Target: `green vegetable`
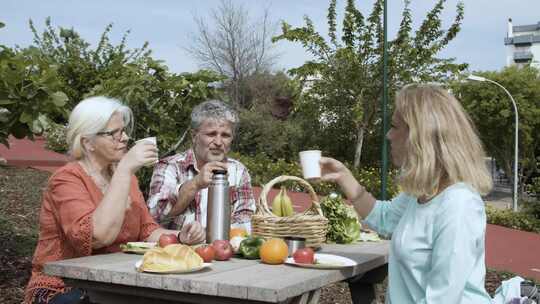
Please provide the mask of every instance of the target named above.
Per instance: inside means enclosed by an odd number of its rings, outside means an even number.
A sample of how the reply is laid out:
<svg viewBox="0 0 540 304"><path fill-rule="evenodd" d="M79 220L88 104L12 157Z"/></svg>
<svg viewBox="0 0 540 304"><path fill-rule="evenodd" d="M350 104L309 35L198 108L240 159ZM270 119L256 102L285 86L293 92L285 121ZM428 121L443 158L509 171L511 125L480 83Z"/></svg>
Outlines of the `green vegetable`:
<svg viewBox="0 0 540 304"><path fill-rule="evenodd" d="M259 252L260 248L264 242L264 239L263 239L259 237L252 237L252 236L245 239L240 243L239 252L244 258L251 259L257 259L260 257Z"/></svg>
<svg viewBox="0 0 540 304"><path fill-rule="evenodd" d="M346 204L342 197L336 194L332 194L322 199L321 204L321 208L325 217L329 220L329 229L326 236L328 241L343 244L351 243L358 240L360 235L360 229L361 227L357 215L352 206Z"/></svg>
<svg viewBox="0 0 540 304"><path fill-rule="evenodd" d="M150 249L155 247L156 243L150 242L129 242L125 244L121 244L120 247L121 250L145 250Z"/></svg>

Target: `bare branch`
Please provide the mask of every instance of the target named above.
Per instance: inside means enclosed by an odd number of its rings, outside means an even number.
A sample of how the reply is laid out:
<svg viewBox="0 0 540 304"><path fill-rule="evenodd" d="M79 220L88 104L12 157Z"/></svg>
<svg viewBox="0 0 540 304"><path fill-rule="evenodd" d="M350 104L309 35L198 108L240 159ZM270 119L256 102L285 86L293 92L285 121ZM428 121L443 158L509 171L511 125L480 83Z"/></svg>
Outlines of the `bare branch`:
<svg viewBox="0 0 540 304"><path fill-rule="evenodd" d="M191 38L192 44L184 48L202 67L208 68L228 77L234 92L232 98L235 103L241 103L238 94L241 83L251 75L270 68L277 56L272 51L271 38L275 32L276 26L271 25L269 8L265 9L261 18L257 18L258 22L250 17L250 12L241 5L229 0L222 0L220 5L210 11L209 15L211 22L211 26L201 17L194 17L197 29Z"/></svg>

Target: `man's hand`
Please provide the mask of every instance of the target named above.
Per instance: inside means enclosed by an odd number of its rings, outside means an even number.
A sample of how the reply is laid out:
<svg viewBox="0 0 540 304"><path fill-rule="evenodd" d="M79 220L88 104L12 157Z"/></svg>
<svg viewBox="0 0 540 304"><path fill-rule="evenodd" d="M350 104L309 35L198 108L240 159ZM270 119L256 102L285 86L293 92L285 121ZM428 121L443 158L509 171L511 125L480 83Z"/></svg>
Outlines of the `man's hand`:
<svg viewBox="0 0 540 304"><path fill-rule="evenodd" d="M200 170L200 171L194 179L194 181L196 185L199 190L202 189L207 188L211 182L213 175L213 171L216 170L227 170L227 163L223 162L213 161L212 162L206 163Z"/></svg>
<svg viewBox="0 0 540 304"><path fill-rule="evenodd" d="M184 211L194 199L197 192L209 186L211 182L213 175L212 170L227 170L227 164L223 162L213 161L203 165L198 174L192 179L184 183L179 189L177 196L177 203L174 205L169 213L170 216L176 216Z"/></svg>
<svg viewBox="0 0 540 304"><path fill-rule="evenodd" d="M190 222L192 223L185 224L182 229L179 235L179 241L183 244L189 245L196 244L204 242L206 236L204 230L202 226L199 222Z"/></svg>

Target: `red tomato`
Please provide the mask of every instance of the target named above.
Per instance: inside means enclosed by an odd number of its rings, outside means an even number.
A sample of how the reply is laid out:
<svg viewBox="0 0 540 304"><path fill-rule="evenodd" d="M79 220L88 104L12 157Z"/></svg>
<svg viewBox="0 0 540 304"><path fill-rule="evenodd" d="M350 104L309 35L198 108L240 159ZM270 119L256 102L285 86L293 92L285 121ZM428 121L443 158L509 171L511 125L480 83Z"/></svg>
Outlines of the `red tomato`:
<svg viewBox="0 0 540 304"><path fill-rule="evenodd" d="M174 234L162 234L160 237L158 242L160 247L162 247L162 248L170 244L177 244L178 242L177 236Z"/></svg>
<svg viewBox="0 0 540 304"><path fill-rule="evenodd" d="M306 248L302 248L295 251L293 255L293 258L296 263L305 264L313 264L314 262L314 250L308 247Z"/></svg>
<svg viewBox="0 0 540 304"><path fill-rule="evenodd" d="M208 263L215 259L215 251L213 247L211 246L200 246L195 249L196 253L202 258L205 263Z"/></svg>

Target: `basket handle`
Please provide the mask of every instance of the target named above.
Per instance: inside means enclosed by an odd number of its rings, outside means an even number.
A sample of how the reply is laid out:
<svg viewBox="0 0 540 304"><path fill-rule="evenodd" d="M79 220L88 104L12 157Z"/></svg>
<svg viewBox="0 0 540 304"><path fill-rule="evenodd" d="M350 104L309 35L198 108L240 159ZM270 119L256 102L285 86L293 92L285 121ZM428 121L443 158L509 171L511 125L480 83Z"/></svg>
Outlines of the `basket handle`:
<svg viewBox="0 0 540 304"><path fill-rule="evenodd" d="M311 200L312 204L311 208L316 210L319 215L323 215L320 205L318 202L318 197L313 188L308 182L301 178L294 176L281 175L273 179L264 186L259 196L259 202L258 206L262 211L268 215L278 217L269 210L267 199L267 195L274 185L290 180L296 181L304 186L308 190ZM310 208L306 209L309 210Z"/></svg>

